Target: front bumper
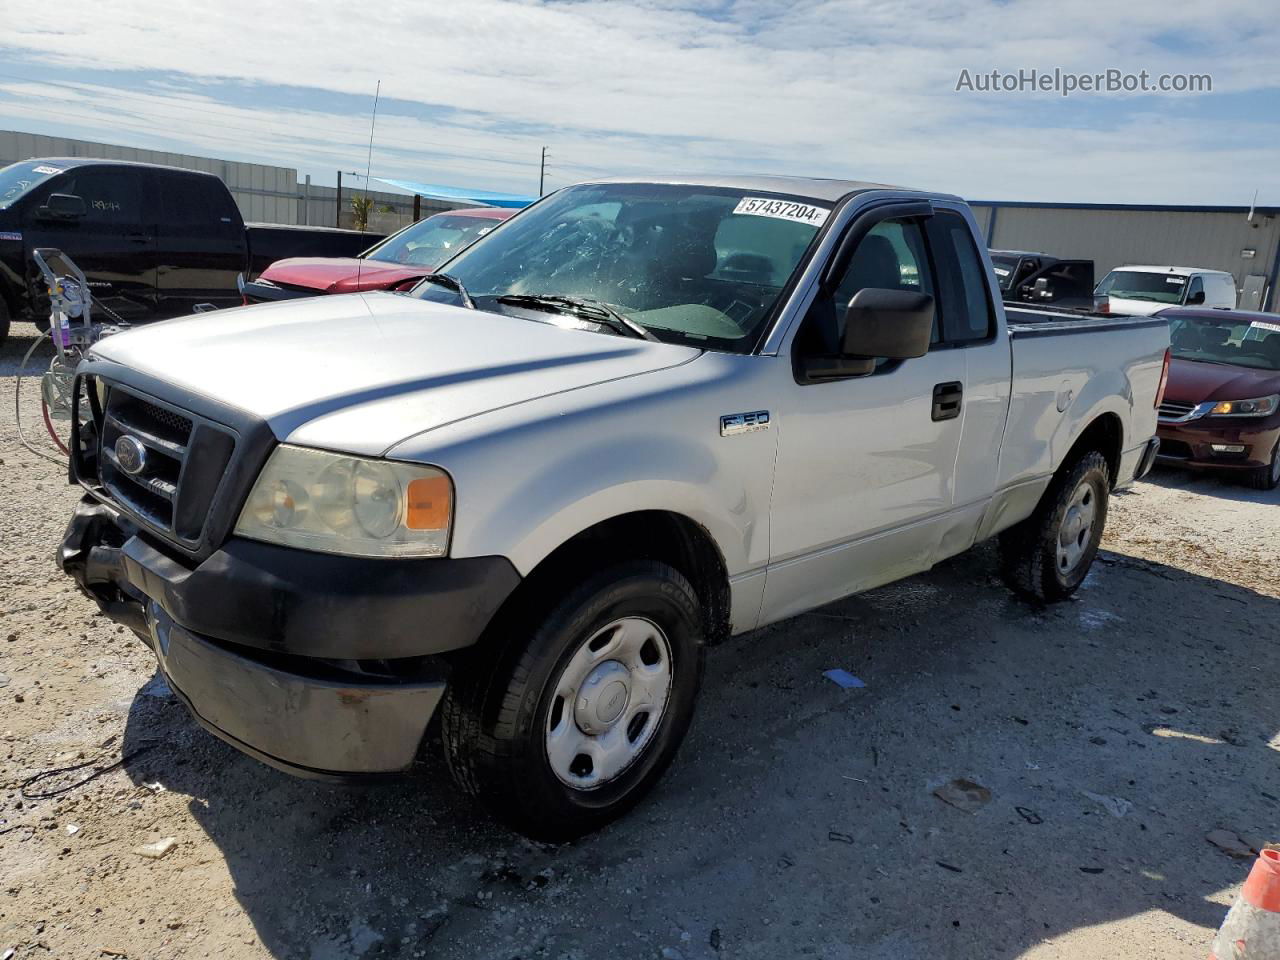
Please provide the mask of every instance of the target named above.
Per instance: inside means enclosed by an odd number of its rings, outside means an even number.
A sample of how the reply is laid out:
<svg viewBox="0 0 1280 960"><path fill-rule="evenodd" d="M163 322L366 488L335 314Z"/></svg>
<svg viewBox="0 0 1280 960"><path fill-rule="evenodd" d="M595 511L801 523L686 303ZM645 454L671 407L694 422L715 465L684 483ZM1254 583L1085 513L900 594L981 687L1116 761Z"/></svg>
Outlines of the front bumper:
<svg viewBox="0 0 1280 960"><path fill-rule="evenodd" d="M233 538L199 564L177 560L112 508L87 496L77 507L58 553L59 566L112 618L130 627L151 646L172 687L202 725L242 750L277 767L305 776L345 779L400 772L410 766L445 687L446 667L436 654L474 644L520 578L506 558L390 560L330 556Z"/></svg>
<svg viewBox="0 0 1280 960"><path fill-rule="evenodd" d="M1249 470L1269 465L1280 436L1280 418L1274 416L1249 422L1246 418L1199 419L1182 423L1158 422L1157 434L1162 442L1160 457L1162 462L1182 464L1189 467L1231 470ZM1213 450L1212 444L1244 447L1240 452L1219 452Z"/></svg>

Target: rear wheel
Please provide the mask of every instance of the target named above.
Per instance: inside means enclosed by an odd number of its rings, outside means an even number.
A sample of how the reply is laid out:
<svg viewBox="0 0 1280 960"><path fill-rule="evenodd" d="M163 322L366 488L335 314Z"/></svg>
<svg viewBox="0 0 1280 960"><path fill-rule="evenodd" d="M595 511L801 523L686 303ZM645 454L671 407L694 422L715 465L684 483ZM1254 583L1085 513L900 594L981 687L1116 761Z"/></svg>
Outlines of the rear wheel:
<svg viewBox="0 0 1280 960"><path fill-rule="evenodd" d="M447 763L461 789L485 803L499 818L535 840L564 841L592 831L626 812L657 782L673 757L691 722L703 664L703 629L698 600L686 578L664 563L632 562L602 572L583 583L530 624L508 616L503 629L531 631L527 639L516 636L504 652L477 650L456 668L442 707L442 732Z"/></svg>
<svg viewBox="0 0 1280 960"><path fill-rule="evenodd" d="M1269 465L1253 468L1247 475L1248 484L1256 489L1269 490L1276 488L1280 483L1280 439L1272 451Z"/></svg>
<svg viewBox="0 0 1280 960"><path fill-rule="evenodd" d="M1086 577L1098 550L1107 514L1110 484L1108 463L1100 453L1091 451L1058 472L1031 517L1001 534L999 540L1001 572L1011 587L1023 595L1042 602L1064 599L1074 593Z"/></svg>

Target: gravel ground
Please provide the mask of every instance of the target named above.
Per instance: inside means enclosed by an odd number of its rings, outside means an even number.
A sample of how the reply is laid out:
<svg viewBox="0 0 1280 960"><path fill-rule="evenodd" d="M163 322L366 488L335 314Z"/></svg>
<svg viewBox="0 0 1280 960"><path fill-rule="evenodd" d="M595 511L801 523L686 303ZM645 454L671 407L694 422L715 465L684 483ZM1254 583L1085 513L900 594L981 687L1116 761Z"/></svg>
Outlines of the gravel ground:
<svg viewBox="0 0 1280 960"><path fill-rule="evenodd" d="M1012 598L995 577L993 552L983 547L926 574L728 642L713 650L693 734L663 785L625 821L564 848L525 843L460 802L437 758L412 782L388 788L338 788L294 780L247 759L198 729L154 678L150 653L57 575L50 557L77 495L56 465L35 458L16 442L12 376L33 329L18 324L0 359L0 676L0 864L0 956L70 958L593 958L1080 958L1104 956L1200 960L1249 866L1205 841L1206 832L1224 828L1255 844L1280 838L1280 704L1275 685L1280 616L1280 492L1261 494L1208 478L1165 472L1114 500L1104 553L1076 600L1041 611ZM958 777L984 785L991 798L972 813L941 802L931 791ZM820 675L831 666L853 671L867 686L845 691ZM171 836L177 843L162 859L141 857L136 848ZM26 402L24 421L39 432L37 406ZM46 771L78 764L82 769L31 780Z"/></svg>

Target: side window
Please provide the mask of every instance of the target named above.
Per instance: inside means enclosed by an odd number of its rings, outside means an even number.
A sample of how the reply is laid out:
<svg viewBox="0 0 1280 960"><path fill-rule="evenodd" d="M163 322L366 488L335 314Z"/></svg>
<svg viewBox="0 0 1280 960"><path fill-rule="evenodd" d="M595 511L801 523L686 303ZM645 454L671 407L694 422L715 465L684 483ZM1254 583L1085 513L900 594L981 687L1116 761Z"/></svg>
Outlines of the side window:
<svg viewBox="0 0 1280 960"><path fill-rule="evenodd" d="M838 353L844 336L845 314L853 297L863 288L877 288L934 294L934 285L921 229L915 220L886 220L878 224L861 240L832 296L821 298L814 303L797 338L796 349L800 355L829 355ZM931 342L938 342L940 333L936 318Z"/></svg>
<svg viewBox="0 0 1280 960"><path fill-rule="evenodd" d="M162 226L186 232L194 227L207 231L221 231L231 229L235 224L235 219L228 207L229 201L220 183L207 177L165 173L159 176L159 207Z"/></svg>
<svg viewBox="0 0 1280 960"><path fill-rule="evenodd" d="M117 226L136 226L141 224L143 219L141 210L142 196L139 177L136 171L126 168L73 170L66 177L59 180L51 192L75 195L84 200L86 211L82 224Z"/></svg>
<svg viewBox="0 0 1280 960"><path fill-rule="evenodd" d="M940 210L927 222L927 230L937 271L940 291L939 300L943 340L951 344L987 340L994 330L994 318L989 296L985 268L966 221L958 214Z"/></svg>
<svg viewBox="0 0 1280 960"><path fill-rule="evenodd" d="M1194 276L1187 288L1184 303L1203 302L1205 293L1202 276Z"/></svg>

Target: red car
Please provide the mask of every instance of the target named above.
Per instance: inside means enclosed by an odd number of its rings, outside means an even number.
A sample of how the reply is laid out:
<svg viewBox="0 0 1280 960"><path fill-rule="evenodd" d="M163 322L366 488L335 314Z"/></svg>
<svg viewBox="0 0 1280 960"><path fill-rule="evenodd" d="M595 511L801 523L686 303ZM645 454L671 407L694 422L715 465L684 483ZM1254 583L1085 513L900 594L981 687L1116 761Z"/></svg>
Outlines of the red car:
<svg viewBox="0 0 1280 960"><path fill-rule="evenodd" d="M373 290L407 290L463 248L515 213L514 209L486 207L443 212L414 223L389 237L354 258L289 258L272 263L256 280L241 286L245 304L325 294L348 293Z"/></svg>
<svg viewBox="0 0 1280 960"><path fill-rule="evenodd" d="M1280 484L1280 315L1220 309L1169 308L1155 314L1169 320L1172 358L1164 400L1159 409L1157 434L1161 442L1159 454L1163 460L1193 467L1234 472L1256 488L1270 490Z"/></svg>

